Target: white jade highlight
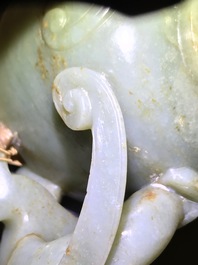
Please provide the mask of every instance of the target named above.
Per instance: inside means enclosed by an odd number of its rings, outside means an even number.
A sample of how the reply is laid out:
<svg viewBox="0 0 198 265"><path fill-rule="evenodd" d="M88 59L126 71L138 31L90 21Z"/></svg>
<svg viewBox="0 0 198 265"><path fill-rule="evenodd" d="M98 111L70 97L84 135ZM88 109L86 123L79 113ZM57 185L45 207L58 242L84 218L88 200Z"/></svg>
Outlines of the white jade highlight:
<svg viewBox="0 0 198 265"><path fill-rule="evenodd" d="M163 184L171 187L187 198L188 198L194 201L198 202L198 174L194 170L187 168L178 168L174 169L170 169L160 178L160 182L163 183Z"/></svg>
<svg viewBox="0 0 198 265"><path fill-rule="evenodd" d="M92 125L92 108L88 94L86 90L82 88L77 88L70 91L68 91L64 96L63 94L61 102L62 104L62 108L61 115L63 118L68 127L74 130L83 130L90 129ZM57 101L54 102L56 103L58 110L60 107L57 102Z"/></svg>

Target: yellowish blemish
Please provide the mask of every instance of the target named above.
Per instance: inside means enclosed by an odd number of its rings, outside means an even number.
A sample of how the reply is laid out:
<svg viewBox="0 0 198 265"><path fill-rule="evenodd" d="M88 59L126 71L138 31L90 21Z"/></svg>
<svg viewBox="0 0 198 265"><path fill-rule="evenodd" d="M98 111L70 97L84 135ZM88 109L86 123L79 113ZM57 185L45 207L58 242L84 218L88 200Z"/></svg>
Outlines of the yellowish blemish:
<svg viewBox="0 0 198 265"><path fill-rule="evenodd" d="M66 63L65 59L60 56L56 55L53 55L52 57L53 67L58 69L62 68L66 68L67 67L67 63Z"/></svg>
<svg viewBox="0 0 198 265"><path fill-rule="evenodd" d="M143 199L147 200L152 201L157 197L156 193L153 191L149 191L144 195Z"/></svg>
<svg viewBox="0 0 198 265"><path fill-rule="evenodd" d="M66 255L69 256L71 254L71 250L70 247L67 247L66 251Z"/></svg>
<svg viewBox="0 0 198 265"><path fill-rule="evenodd" d="M41 48L38 48L37 53L38 59L36 65L40 71L42 79L45 80L47 79L48 75L48 71L44 63L44 61L42 53Z"/></svg>
<svg viewBox="0 0 198 265"><path fill-rule="evenodd" d="M145 73L150 74L151 72L150 68L145 65L144 64L144 69Z"/></svg>
<svg viewBox="0 0 198 265"><path fill-rule="evenodd" d="M175 120L176 127L175 127L177 131L180 131L182 127L183 128L185 125L186 119L185 115L182 115L178 116Z"/></svg>
<svg viewBox="0 0 198 265"><path fill-rule="evenodd" d="M67 68L67 63L65 59L66 58L61 57L60 55L54 54L53 54L51 58L51 64L53 76L56 76L58 73L66 68Z"/></svg>
<svg viewBox="0 0 198 265"><path fill-rule="evenodd" d="M153 98L151 99L152 103L155 103L153 104L157 103L157 100Z"/></svg>
<svg viewBox="0 0 198 265"><path fill-rule="evenodd" d="M52 90L54 90L59 96L61 94L59 89L53 82L52 86Z"/></svg>
<svg viewBox="0 0 198 265"><path fill-rule="evenodd" d="M141 150L141 148L137 147L133 147L133 149L135 153L139 153Z"/></svg>
<svg viewBox="0 0 198 265"><path fill-rule="evenodd" d="M14 208L12 211L14 215L18 214L16 215L22 215L21 210L18 208Z"/></svg>
<svg viewBox="0 0 198 265"><path fill-rule="evenodd" d="M143 103L139 98L137 102L138 104L138 108L141 108L143 104Z"/></svg>
<svg viewBox="0 0 198 265"><path fill-rule="evenodd" d="M48 22L47 20L44 20L42 24L42 27L45 29L49 27Z"/></svg>
<svg viewBox="0 0 198 265"><path fill-rule="evenodd" d="M132 91L129 91L129 95L134 95Z"/></svg>
<svg viewBox="0 0 198 265"><path fill-rule="evenodd" d="M186 118L183 114L181 117L180 115L178 122L181 127L183 127L185 123L185 118Z"/></svg>

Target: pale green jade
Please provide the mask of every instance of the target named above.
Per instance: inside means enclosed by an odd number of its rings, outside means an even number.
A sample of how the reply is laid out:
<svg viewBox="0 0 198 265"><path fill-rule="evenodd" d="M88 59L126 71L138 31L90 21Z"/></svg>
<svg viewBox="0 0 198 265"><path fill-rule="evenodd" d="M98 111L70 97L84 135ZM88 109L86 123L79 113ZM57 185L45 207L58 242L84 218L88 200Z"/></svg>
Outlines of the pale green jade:
<svg viewBox="0 0 198 265"><path fill-rule="evenodd" d="M58 202L59 200L60 202L62 193L60 187L47 179L43 178L40 176L29 170L27 167L24 166L17 170L17 174L26 176L31 179L39 183L49 191L54 197Z"/></svg>
<svg viewBox="0 0 198 265"><path fill-rule="evenodd" d="M55 112L51 96L51 88L56 75L66 68L77 67L85 67L100 73L104 73L116 96L123 114L127 136L128 164L127 172L128 178L127 190L129 194L146 184L150 183L152 177L164 172L170 168L185 167L190 167L197 171L198 132L197 127L197 66L198 58L196 46L197 34L197 1L189 0L175 7L138 17L128 17L105 8L74 3L66 3L47 10L40 6L15 8L7 11L2 18L0 33L1 42L0 47L1 54L0 73L1 86L0 95L0 120L5 123L23 139L20 153L31 171L51 180L62 187L66 193L75 190L85 191L91 156L91 143L90 134L86 133L71 132L61 121Z"/></svg>
<svg viewBox="0 0 198 265"><path fill-rule="evenodd" d="M198 205L186 199L190 197L191 200L196 202L197 198L197 189L196 184L198 181L198 175L190 169L187 168L169 169L164 175L155 179L155 183L141 189L137 192L126 202L122 213L122 217L112 249L107 261L105 264L135 264L139 265L150 264L163 250L171 239L175 231L185 220L185 224L198 216ZM87 124L91 119L89 114L91 107L90 102L84 103L88 100L86 94L86 100L83 99L84 89L86 88L90 96L97 99L95 103L102 98L101 90L97 91L98 86L106 91L110 90L106 86L106 81L104 76L85 68L71 68L63 71L57 76L53 85L53 99L58 112L67 125L73 129L79 129L79 119L82 127L87 128ZM72 253L73 249L72 246L69 255L65 255L61 261L60 265L69 264L92 264L91 257L93 247L89 249L87 260L82 259L83 252L81 247L76 247L81 253L80 263ZM80 119L76 118L79 113L79 105L81 108ZM115 152L111 151L108 155L110 157ZM110 132L114 131L111 121L111 127ZM97 205L94 199L89 201ZM160 183L167 183L168 188ZM99 259L95 257L94 265ZM101 150L104 158L107 155ZM98 197L96 189L94 197ZM112 106L108 105L109 113ZM88 242L82 242L88 247ZM107 109L104 116L109 114ZM99 111L102 105L98 104ZM102 118L104 126L105 126L104 117ZM175 193L174 188L178 191L178 194ZM97 220L100 215L96 213ZM95 234L97 230L97 226L95 226ZM80 234L83 236L83 229ZM81 103L77 102L81 98ZM181 184L177 182L181 179ZM144 250L144 254L142 256L142 250ZM95 150L95 144L92 149ZM87 112L87 120L85 114ZM107 200L111 200L110 196ZM87 106L87 111L84 110ZM102 189L99 194L102 194ZM75 245L78 246L78 241ZM86 216L92 216L91 214Z"/></svg>
<svg viewBox="0 0 198 265"><path fill-rule="evenodd" d="M123 119L119 105L109 83L103 75L85 68L72 68L62 71L56 78L53 84L53 97L57 111L65 122L67 126L74 130L81 130L91 128L93 140L91 167L87 190L80 216L74 233L67 249L70 255L65 255L59 265L68 264L72 265L89 264L101 265L105 263L114 240L118 225L120 220L126 185L126 170L127 166L126 137Z"/></svg>
<svg viewBox="0 0 198 265"><path fill-rule="evenodd" d="M36 6L10 7L2 17L0 25L0 122L18 134L21 140L19 152L24 161L24 166L14 174L10 173L6 161L10 162L5 153L6 146L1 146L5 136L0 129L0 219L5 225L0 250L1 265L68 265L148 265L163 251L178 228L194 220L198 215L198 114L197 110L198 56L198 0L186 0L182 4L152 13L136 17L126 16L107 8L82 3L68 2L48 7ZM58 203L63 194L82 194L84 201L79 218L75 217ZM124 202L125 192L129 200Z"/></svg>
<svg viewBox="0 0 198 265"><path fill-rule="evenodd" d="M68 238L68 233L65 238L59 239L64 236L61 233L54 238L55 241L50 243L51 239L46 239L41 232L36 232L35 223L29 220L29 215L27 207L23 206L26 212L26 222L30 230L25 237L23 234L20 239L13 241L15 249L8 264L26 264L28 257L32 260L32 264L46 264L49 257L49 251L55 251L60 246L59 254L63 253L61 257L57 254L51 259L52 265L57 264L57 258L61 264L104 264L107 258L113 243L119 223L121 215L126 185L127 152L126 151L126 137L123 119L119 105L109 83L104 76L87 69L73 68L62 72L56 77L53 86L53 96L58 111L66 124L73 129L78 130L91 129L93 138L92 157L90 173L87 190L80 216L74 230L73 234ZM36 176L25 170L22 169L18 171L23 174L27 173L30 182L34 179L42 191L46 185L46 193L50 191L54 194L54 188L49 189L49 180L46 184L41 177ZM23 200L32 201L16 188L16 192L20 192L22 205L24 205ZM54 215L60 216L60 214L52 211L50 205L45 207ZM48 224L48 217L43 210L43 220ZM13 249L9 250L4 244L1 250L10 253ZM69 230L68 221L64 220L65 230ZM35 209L35 219L39 218L38 214ZM53 233L53 228L51 227L48 233ZM56 223L55 227L58 226L61 230L61 225ZM40 197L44 196L48 199L46 195L41 193ZM20 180L24 177L17 176ZM7 230L12 236L12 231ZM11 238L6 238L8 243ZM108 124L112 124L110 130ZM16 221L12 220L15 225Z"/></svg>
<svg viewBox="0 0 198 265"><path fill-rule="evenodd" d="M162 186L152 185L144 188L137 192L125 203L120 224L115 242L106 264L107 265L124 265L128 264L138 265L151 264L154 260L164 249L172 237L179 224L183 218L183 211L181 199L169 190Z"/></svg>
<svg viewBox="0 0 198 265"><path fill-rule="evenodd" d="M54 196L41 185L29 178L21 175L11 174L9 171L6 163L0 161L0 181L1 185L0 192L0 203L1 207L0 216L0 221L5 224L0 250L1 264L3 265L7 265L10 257L19 242L30 235L35 235L46 241L52 241L69 233L73 232L77 221L75 217L61 206L55 199Z"/></svg>

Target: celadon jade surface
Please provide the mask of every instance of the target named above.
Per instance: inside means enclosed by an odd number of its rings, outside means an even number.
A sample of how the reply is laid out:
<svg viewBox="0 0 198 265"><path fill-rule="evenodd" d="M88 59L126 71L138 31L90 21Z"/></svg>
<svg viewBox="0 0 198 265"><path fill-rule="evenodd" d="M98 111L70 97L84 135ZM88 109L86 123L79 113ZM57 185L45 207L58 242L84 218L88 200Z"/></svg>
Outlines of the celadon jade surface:
<svg viewBox="0 0 198 265"><path fill-rule="evenodd" d="M0 246L0 255L1 265L144 265L151 264L161 253L170 241L176 230L197 218L198 214L198 109L197 105L198 73L198 0L187 0L175 6L140 16L127 16L109 8L95 5L72 2L64 2L60 4L16 6L9 7L1 17L0 26L0 197L0 221L5 225ZM60 201L64 194L83 200L82 210L78 216L61 206ZM10 170L9 164L15 165L18 169Z"/></svg>

